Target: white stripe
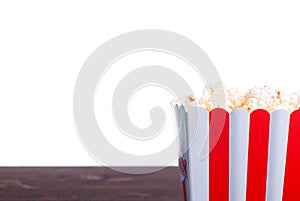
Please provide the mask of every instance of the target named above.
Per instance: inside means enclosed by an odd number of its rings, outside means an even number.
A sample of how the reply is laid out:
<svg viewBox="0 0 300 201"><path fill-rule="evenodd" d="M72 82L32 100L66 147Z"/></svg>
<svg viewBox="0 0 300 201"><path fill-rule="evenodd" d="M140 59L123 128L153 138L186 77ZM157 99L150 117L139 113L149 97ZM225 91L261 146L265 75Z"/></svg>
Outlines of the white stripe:
<svg viewBox="0 0 300 201"><path fill-rule="evenodd" d="M186 154L187 146L187 142L186 125L186 114L184 106L181 106L179 109L179 114L178 118L179 122L178 121L180 140L180 154Z"/></svg>
<svg viewBox="0 0 300 201"><path fill-rule="evenodd" d="M208 136L209 124L209 113L205 109L198 107L192 107L187 113L187 124L188 142L190 146L188 152L189 161L188 162L189 169L190 197L190 201L208 201L209 191L209 162L208 155L205 159L200 159L200 152L203 151L203 145L207 140ZM205 152L209 153L208 146L204 146Z"/></svg>
<svg viewBox="0 0 300 201"><path fill-rule="evenodd" d="M230 152L229 175L229 183L230 181L229 190L229 201L246 201L246 188L247 170L248 152L249 130L249 112L243 109L237 109L232 111L230 115L230 146L229 154Z"/></svg>
<svg viewBox="0 0 300 201"><path fill-rule="evenodd" d="M183 115L182 114L182 108L177 108L175 105L174 108L174 117L175 121L173 121L175 125L176 129L175 131L178 135L179 139L180 146L179 144L178 153L179 157L184 157L183 148L182 150L183 142L183 133L181 124L182 120L181 120ZM185 179L180 169L180 179L182 183ZM179 163L178 165L180 165Z"/></svg>
<svg viewBox="0 0 300 201"><path fill-rule="evenodd" d="M189 169L188 153L187 146L188 148L188 144L187 125L187 114L183 105L179 109L179 126L180 134L179 132L180 138L180 155L182 155L185 160L186 158L187 166L187 173L188 177L186 178L185 185L187 195L187 200L189 201L190 199L190 195L189 176L189 172L188 167Z"/></svg>
<svg viewBox="0 0 300 201"><path fill-rule="evenodd" d="M268 165L267 186L267 190L266 201L282 201L283 187L284 177L285 165L287 145L288 134L289 120L290 115L287 111L283 110L277 110L272 113L271 116L270 132L269 141L269 158Z"/></svg>

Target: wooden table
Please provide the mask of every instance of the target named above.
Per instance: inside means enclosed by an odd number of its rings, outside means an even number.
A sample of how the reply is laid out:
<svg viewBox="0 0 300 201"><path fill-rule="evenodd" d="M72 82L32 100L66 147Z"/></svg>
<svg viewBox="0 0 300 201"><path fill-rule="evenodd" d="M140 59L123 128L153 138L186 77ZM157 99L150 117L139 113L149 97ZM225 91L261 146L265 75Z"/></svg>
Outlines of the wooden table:
<svg viewBox="0 0 300 201"><path fill-rule="evenodd" d="M80 168L66 167L60 168L0 168L0 200L7 201L79 201L105 201L109 200L116 201L183 201L182 191L178 169L176 167L168 168L155 173L143 175L132 175L115 172L107 168L97 167L86 167Z"/></svg>

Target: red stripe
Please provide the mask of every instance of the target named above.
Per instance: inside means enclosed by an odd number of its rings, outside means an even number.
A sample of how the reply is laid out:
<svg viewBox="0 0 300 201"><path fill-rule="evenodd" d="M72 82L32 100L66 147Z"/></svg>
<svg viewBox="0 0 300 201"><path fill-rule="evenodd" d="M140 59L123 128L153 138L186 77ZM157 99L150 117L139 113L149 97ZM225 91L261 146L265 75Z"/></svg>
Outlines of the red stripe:
<svg viewBox="0 0 300 201"><path fill-rule="evenodd" d="M209 150L211 150L209 156L209 201L229 201L229 114L225 110L217 108L211 111L210 114L209 147L210 145Z"/></svg>
<svg viewBox="0 0 300 201"><path fill-rule="evenodd" d="M186 182L187 172L186 167L187 169L186 164L187 166L186 161L184 157L180 157L179 160L179 167L181 171L181 175L183 178L182 182L183 190L184 197L184 201L187 201L187 197Z"/></svg>
<svg viewBox="0 0 300 201"><path fill-rule="evenodd" d="M249 137L248 160L248 169L247 180L246 201L265 201L266 193L267 166L268 160L268 152L269 132L270 116L268 112L264 110L259 109L254 111L250 114L250 130Z"/></svg>
<svg viewBox="0 0 300 201"><path fill-rule="evenodd" d="M285 176L284 180L283 201L289 201L300 200L300 110L299 110L292 112L290 119L289 133L288 140L287 155L286 159Z"/></svg>
<svg viewBox="0 0 300 201"><path fill-rule="evenodd" d="M186 181L185 179L182 183L183 189L184 201L187 201L187 197L186 188Z"/></svg>

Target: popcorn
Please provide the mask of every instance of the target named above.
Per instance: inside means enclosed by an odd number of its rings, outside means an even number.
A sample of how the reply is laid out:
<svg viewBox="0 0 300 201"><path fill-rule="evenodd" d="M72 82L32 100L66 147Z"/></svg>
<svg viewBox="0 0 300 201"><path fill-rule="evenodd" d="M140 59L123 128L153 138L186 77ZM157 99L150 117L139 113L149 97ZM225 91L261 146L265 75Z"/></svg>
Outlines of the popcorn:
<svg viewBox="0 0 300 201"><path fill-rule="evenodd" d="M199 99L192 96L179 100L175 108L180 139L180 157L179 164L181 172L181 180L184 190L185 201L212 200L261 200L300 200L299 189L295 188L295 184L300 180L299 168L300 138L299 132L300 112L300 91L289 94L284 91L267 86L257 86L246 91L242 92L235 88L226 90L222 83L212 87L206 87ZM277 111L271 114L265 113L274 111L281 108L287 111ZM247 111L234 110L242 107ZM212 113L217 118L210 118ZM203 108L191 108L195 106L200 106ZM264 109L250 113L257 109ZM212 111L215 108L224 108ZM184 109L177 106L183 105Z"/></svg>
<svg viewBox="0 0 300 201"><path fill-rule="evenodd" d="M264 109L271 112L277 109L284 109L290 112L300 108L300 91L297 91L291 94L289 94L284 91L278 89L274 90L272 87L267 85L263 86L257 86L248 90L244 93L240 92L237 88L233 88L226 90L222 83L219 83L212 87L206 87L203 91L202 95L198 98L190 96L184 99L179 100L180 103L184 105L187 110L194 106L200 106L206 108L207 111L211 111L212 109L220 107L230 111L234 110L238 108L243 108L250 112L251 112L257 109Z"/></svg>

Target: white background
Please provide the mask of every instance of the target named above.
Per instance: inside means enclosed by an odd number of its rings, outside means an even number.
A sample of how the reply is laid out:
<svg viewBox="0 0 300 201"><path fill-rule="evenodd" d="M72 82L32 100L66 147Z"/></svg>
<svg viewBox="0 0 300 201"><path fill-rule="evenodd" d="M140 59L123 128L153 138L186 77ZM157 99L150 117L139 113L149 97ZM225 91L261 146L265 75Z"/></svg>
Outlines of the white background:
<svg viewBox="0 0 300 201"><path fill-rule="evenodd" d="M51 1L47 3L40 1L1 1L0 6L0 166L51 165L98 165L84 149L77 135L73 120L72 103L74 86L78 74L85 60L96 48L109 39L126 32L147 28L168 30L184 35L200 45L213 61L225 83L230 87L235 86L243 89L257 85L266 84L290 91L300 89L299 79L300 55L300 1L243 1L239 0L235 1L189 1L159 0L143 1L139 0L111 1ZM144 120L149 115L140 109L132 110L132 121L139 119ZM155 90L149 89L139 96L156 97ZM135 100L137 108L141 108L138 94ZM140 126L148 125L146 121ZM157 60L158 64L163 61Z"/></svg>

